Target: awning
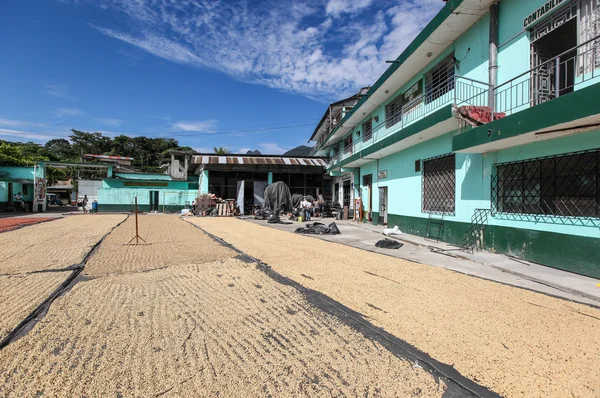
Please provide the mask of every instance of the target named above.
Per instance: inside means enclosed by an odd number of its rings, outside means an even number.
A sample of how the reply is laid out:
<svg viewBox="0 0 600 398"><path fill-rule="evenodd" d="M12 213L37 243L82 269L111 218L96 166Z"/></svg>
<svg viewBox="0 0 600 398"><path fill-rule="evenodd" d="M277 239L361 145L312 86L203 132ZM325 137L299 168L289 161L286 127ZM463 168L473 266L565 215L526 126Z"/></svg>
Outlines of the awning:
<svg viewBox="0 0 600 398"><path fill-rule="evenodd" d="M294 157L272 156L255 156L233 155L204 155L201 154L192 156L192 164L219 165L272 165L314 167L325 168L327 164L325 159L320 157Z"/></svg>

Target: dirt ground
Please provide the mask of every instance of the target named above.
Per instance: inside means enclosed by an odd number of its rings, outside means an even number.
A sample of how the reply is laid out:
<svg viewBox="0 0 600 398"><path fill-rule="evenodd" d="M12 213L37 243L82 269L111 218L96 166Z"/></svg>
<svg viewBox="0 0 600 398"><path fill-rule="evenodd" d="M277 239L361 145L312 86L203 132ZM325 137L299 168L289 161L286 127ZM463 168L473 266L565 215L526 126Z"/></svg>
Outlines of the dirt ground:
<svg viewBox="0 0 600 398"><path fill-rule="evenodd" d="M34 224L49 220L46 218L35 218L11 217L9 218L4 218L0 219L0 232L4 232L12 230L18 228L22 226Z"/></svg>
<svg viewBox="0 0 600 398"><path fill-rule="evenodd" d="M7 336L15 327L53 292L69 276L70 272L53 272L51 273L43 273L24 275L10 275L0 276L0 341Z"/></svg>
<svg viewBox="0 0 600 398"><path fill-rule="evenodd" d="M443 395L447 387L419 366L395 356L378 343L365 337L339 320L315 308L293 287L279 283L249 263L233 257L236 253L207 239L197 228L193 234L188 223L171 216L149 216L161 226L164 234L148 235L153 243L144 250L122 244L123 239L130 238L131 226L128 222L114 230L93 256L94 264L72 289L54 301L47 314L28 334L0 351L0 396L137 396L141 397L196 396L369 396L438 397ZM175 238L190 233L192 241L182 246ZM190 246L192 250L185 255L178 252ZM132 262L133 266L120 266L124 262ZM181 262L169 260L169 255Z"/></svg>
<svg viewBox="0 0 600 398"><path fill-rule="evenodd" d="M141 215L138 220L139 234L147 243L140 241L140 245L128 245L129 241L135 236L135 218L131 217L117 229L110 234L99 248L97 253L88 262L84 271L86 275L103 275L144 271L176 265L209 262L223 258L236 256L234 252L220 245L215 245L213 240L194 226L183 222L176 217L166 217L162 215Z"/></svg>
<svg viewBox="0 0 600 398"><path fill-rule="evenodd" d="M86 253L107 233L116 225L125 219L126 215L83 215L79 216L71 216L53 221L26 227L21 229L0 234L0 274L16 274L44 270L59 270L81 262Z"/></svg>
<svg viewBox="0 0 600 398"><path fill-rule="evenodd" d="M414 263L230 218L194 218L190 220L249 254L269 264L276 271L328 296L369 317L370 321L424 351L441 362L451 364L465 376L507 397L600 397L600 310L521 289L467 276L443 269Z"/></svg>

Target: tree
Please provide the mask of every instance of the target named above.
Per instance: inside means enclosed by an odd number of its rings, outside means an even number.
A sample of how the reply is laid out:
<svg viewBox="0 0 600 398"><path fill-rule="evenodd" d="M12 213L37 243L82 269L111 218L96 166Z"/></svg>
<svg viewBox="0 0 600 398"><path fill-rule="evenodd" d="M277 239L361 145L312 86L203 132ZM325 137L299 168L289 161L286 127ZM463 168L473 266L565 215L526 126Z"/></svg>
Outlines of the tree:
<svg viewBox="0 0 600 398"><path fill-rule="evenodd" d="M38 161L47 161L48 159L44 154L43 148L39 145L34 143L19 143L21 142L13 143L4 141L0 141L0 165L7 166L31 166Z"/></svg>
<svg viewBox="0 0 600 398"><path fill-rule="evenodd" d="M44 147L50 159L56 161L65 161L69 160L74 161L78 159L78 155L71 145L71 143L67 139L61 138L59 139L54 139L50 140L46 143Z"/></svg>
<svg viewBox="0 0 600 398"><path fill-rule="evenodd" d="M80 131L71 128L72 134L70 135L70 139L73 148L78 157L84 154L104 154L110 152L112 144L112 141L110 137L104 137L101 133L97 132L92 133Z"/></svg>
<svg viewBox="0 0 600 398"><path fill-rule="evenodd" d="M225 155L230 153L230 152L227 148L221 147L213 147L213 150L215 154L220 155Z"/></svg>

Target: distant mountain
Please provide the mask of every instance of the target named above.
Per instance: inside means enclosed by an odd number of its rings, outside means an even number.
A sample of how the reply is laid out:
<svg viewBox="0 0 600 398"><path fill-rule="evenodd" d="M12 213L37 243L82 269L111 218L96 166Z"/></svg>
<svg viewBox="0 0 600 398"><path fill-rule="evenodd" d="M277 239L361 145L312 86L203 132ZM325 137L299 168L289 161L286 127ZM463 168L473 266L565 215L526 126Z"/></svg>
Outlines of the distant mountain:
<svg viewBox="0 0 600 398"><path fill-rule="evenodd" d="M315 148L311 147L302 145L288 151L283 154L285 156L310 156L312 151Z"/></svg>
<svg viewBox="0 0 600 398"><path fill-rule="evenodd" d="M246 153L246 154L251 155L261 155L261 152L258 150L253 150L255 151L249 150Z"/></svg>

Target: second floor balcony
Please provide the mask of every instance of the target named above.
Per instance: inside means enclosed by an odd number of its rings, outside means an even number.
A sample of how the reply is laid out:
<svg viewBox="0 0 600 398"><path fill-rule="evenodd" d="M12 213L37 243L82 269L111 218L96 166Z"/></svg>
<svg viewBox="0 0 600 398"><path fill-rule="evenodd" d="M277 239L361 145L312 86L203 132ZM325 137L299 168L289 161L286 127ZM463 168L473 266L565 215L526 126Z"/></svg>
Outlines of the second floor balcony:
<svg viewBox="0 0 600 398"><path fill-rule="evenodd" d="M488 83L465 76L452 75L451 81L446 76L446 81L437 82L437 89L431 89L424 84L425 88L424 92L412 100L401 104L394 104L395 100L385 106L385 112L381 117L372 119L370 129L356 127L349 136L334 145L337 149L336 155L331 160L331 167L393 135L400 134L410 126L439 112L449 110L455 118L455 129L469 125L473 127L481 126L564 96L597 83L600 69L600 37L596 37L543 62L527 71L499 84L493 89Z"/></svg>

